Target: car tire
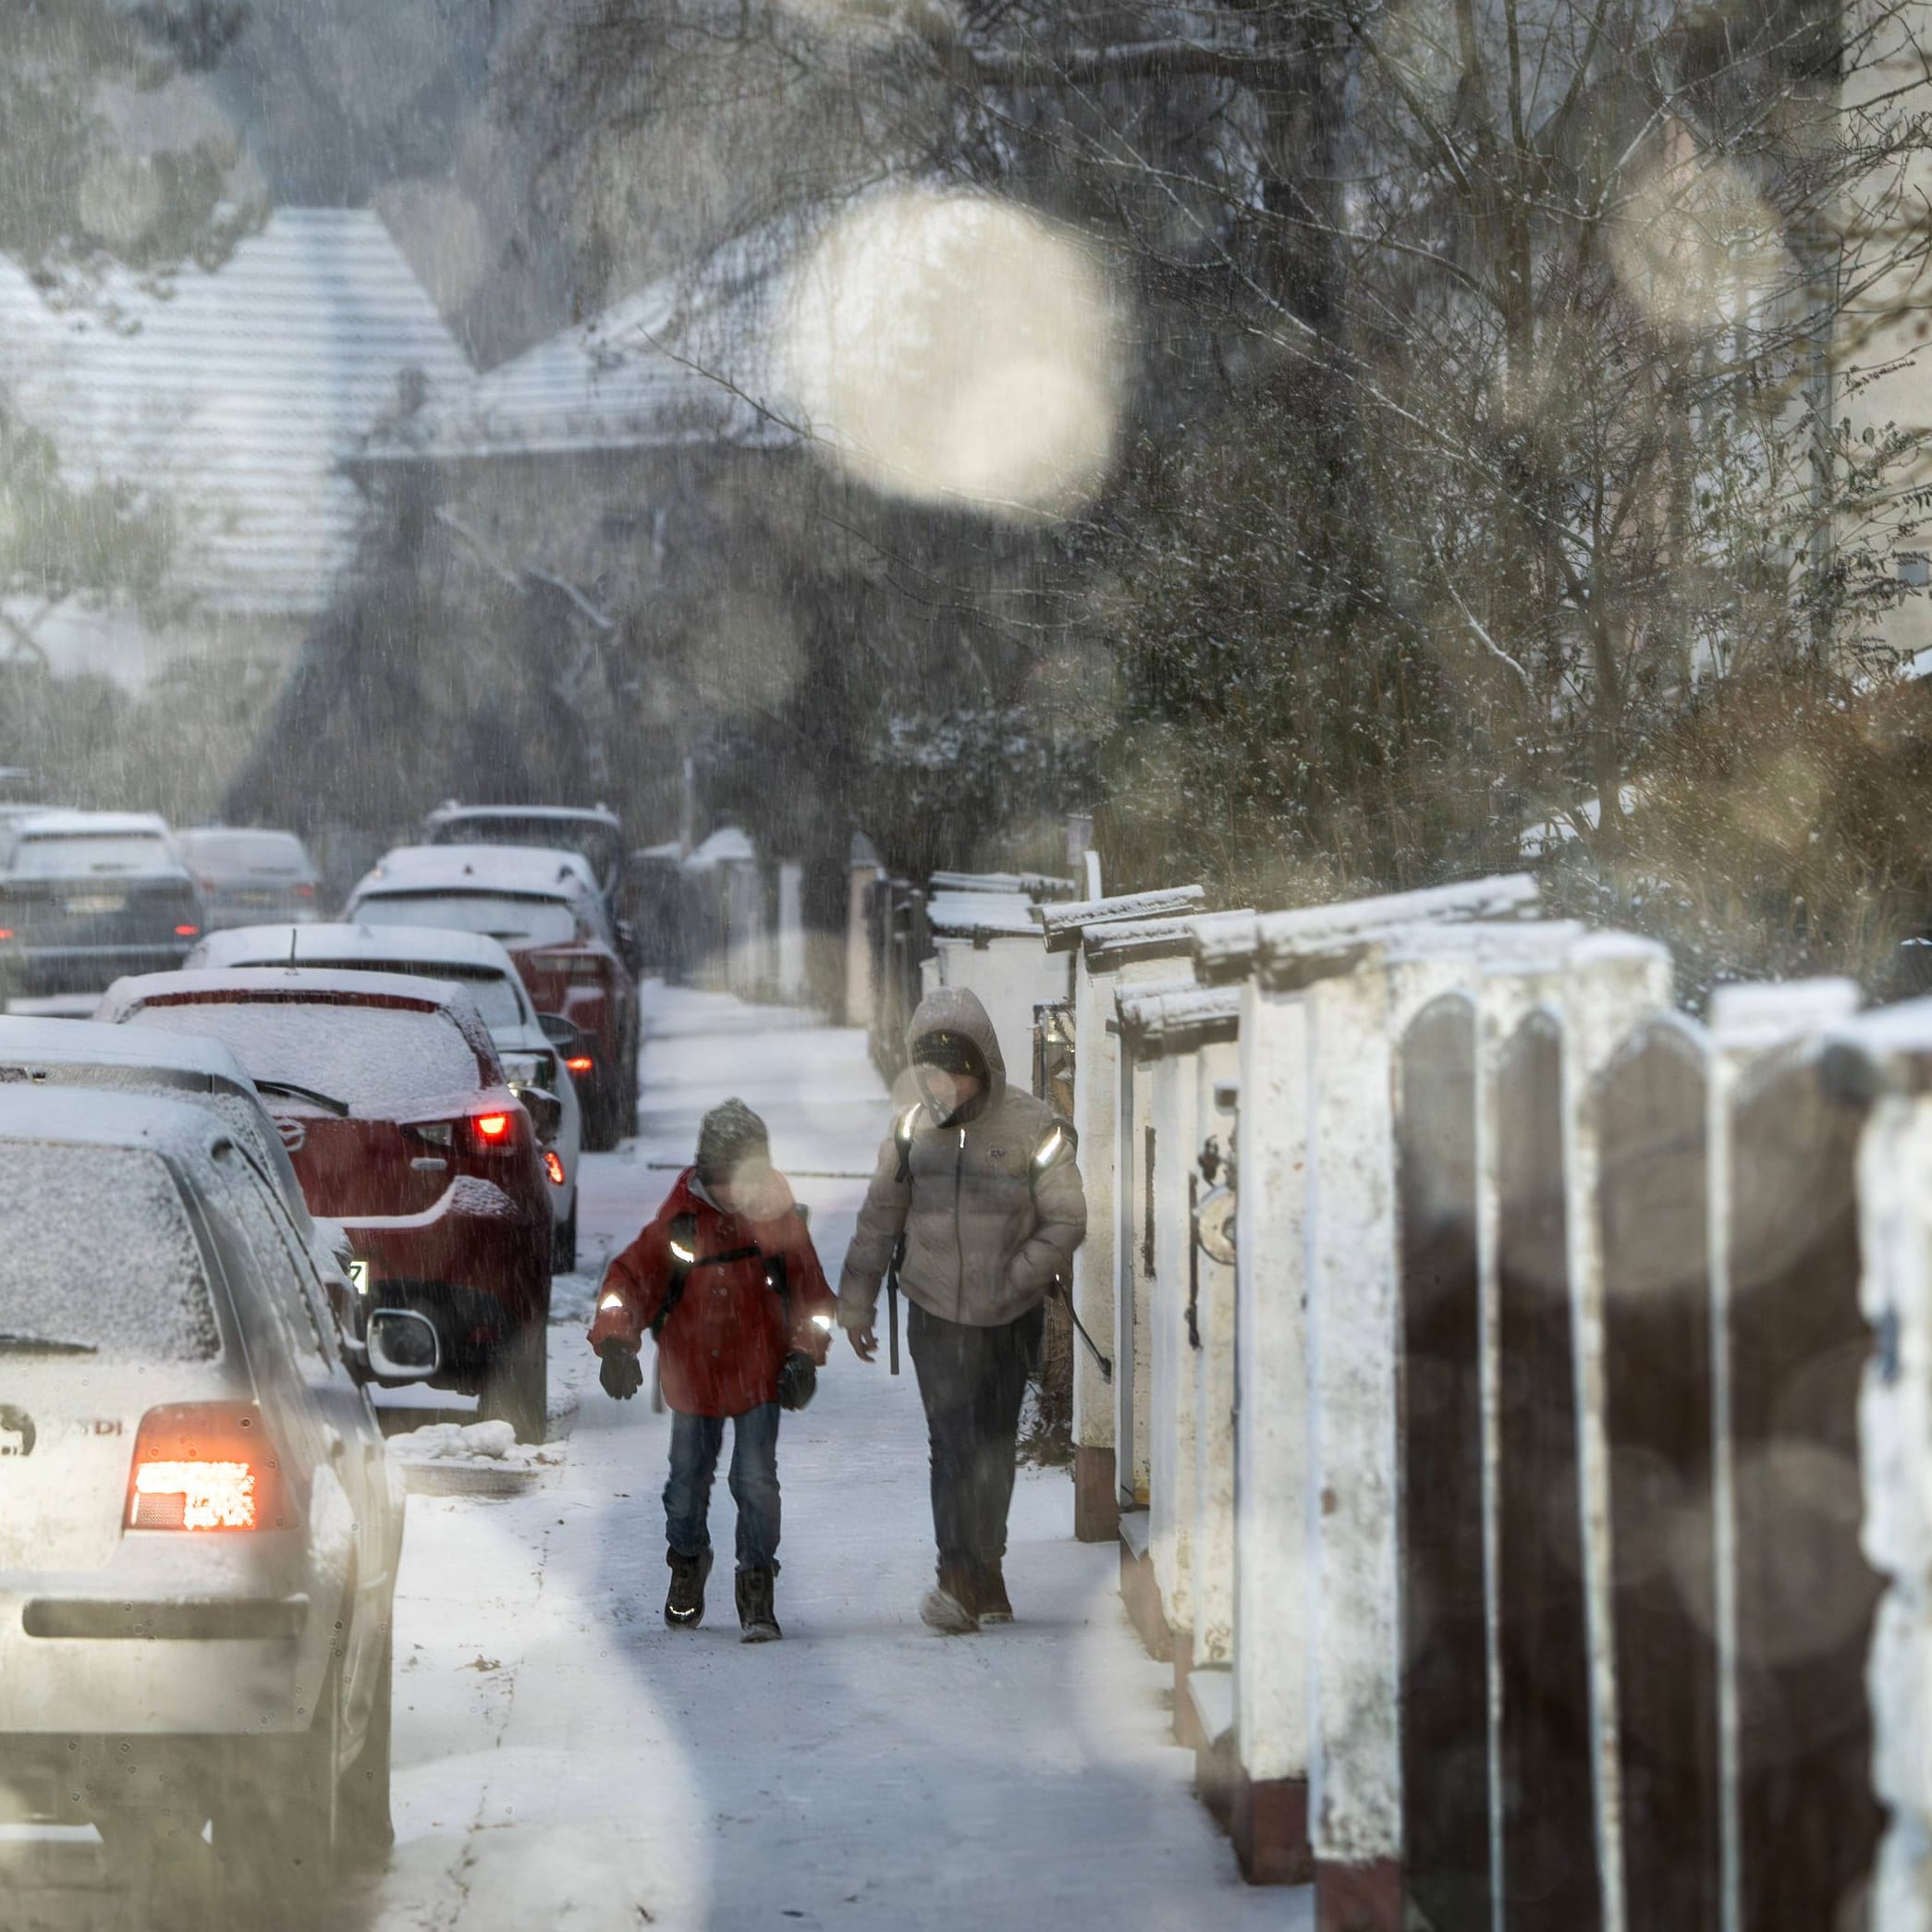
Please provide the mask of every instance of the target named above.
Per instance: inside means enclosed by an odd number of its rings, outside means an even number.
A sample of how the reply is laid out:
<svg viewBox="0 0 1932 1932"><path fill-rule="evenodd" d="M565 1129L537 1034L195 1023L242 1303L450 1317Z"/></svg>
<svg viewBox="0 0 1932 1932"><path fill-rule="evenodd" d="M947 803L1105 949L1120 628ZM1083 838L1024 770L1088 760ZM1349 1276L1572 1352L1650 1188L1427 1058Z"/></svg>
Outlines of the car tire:
<svg viewBox="0 0 1932 1932"><path fill-rule="evenodd" d="M547 1322L542 1314L515 1333L500 1349L484 1372L478 1413L482 1419L507 1421L520 1442L541 1445L545 1439L547 1422Z"/></svg>
<svg viewBox="0 0 1932 1932"><path fill-rule="evenodd" d="M556 1227L553 1234L551 1269L552 1275L568 1274L575 1271L577 1265L578 1242L578 1200L573 1196L570 1211L565 1221Z"/></svg>
<svg viewBox="0 0 1932 1932"><path fill-rule="evenodd" d="M607 1080L600 1075L583 1097L582 1146L587 1151L599 1153L612 1151L618 1143L618 1108L609 1092Z"/></svg>
<svg viewBox="0 0 1932 1932"><path fill-rule="evenodd" d="M391 1802L391 1764L393 1731L393 1625L384 1632L381 1652L376 1664L373 1694L362 1749L342 1776L337 1805L341 1851L350 1862L362 1865L377 1865L385 1858L395 1840Z"/></svg>

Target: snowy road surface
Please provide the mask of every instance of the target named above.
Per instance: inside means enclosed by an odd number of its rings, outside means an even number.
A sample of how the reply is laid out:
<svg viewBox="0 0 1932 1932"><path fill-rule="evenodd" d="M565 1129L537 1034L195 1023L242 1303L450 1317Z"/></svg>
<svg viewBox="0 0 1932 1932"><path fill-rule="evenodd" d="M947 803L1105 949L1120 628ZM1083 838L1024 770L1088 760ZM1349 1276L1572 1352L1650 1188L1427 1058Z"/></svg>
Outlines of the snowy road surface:
<svg viewBox="0 0 1932 1932"><path fill-rule="evenodd" d="M398 1840L390 1869L336 1915L346 1932L636 1932L637 1927L1104 1928L1107 1932L1308 1926L1309 1894L1244 1889L1228 1844L1190 1794L1192 1762L1169 1739L1168 1670L1145 1659L1121 1615L1114 1549L1072 1542L1070 1486L1062 1472L1021 1473L1008 1572L1020 1622L972 1639L939 1639L919 1625L915 1605L932 1567L923 1425L912 1376L862 1366L840 1343L811 1410L784 1422L781 1645L740 1646L730 1598L731 1504L720 1472L712 1523L720 1556L703 1631L666 1632L661 1490L669 1418L603 1397L581 1333L598 1268L640 1224L672 1178L648 1163L685 1158L702 1110L734 1092L767 1116L779 1165L794 1169L869 1169L887 1111L861 1036L709 995L651 989L639 1140L585 1163L583 1274L557 1282L552 1378L582 1393L580 1422L534 1491L510 1498L412 1497L397 1602L395 1798ZM863 1183L801 1179L824 1260L835 1278Z"/></svg>

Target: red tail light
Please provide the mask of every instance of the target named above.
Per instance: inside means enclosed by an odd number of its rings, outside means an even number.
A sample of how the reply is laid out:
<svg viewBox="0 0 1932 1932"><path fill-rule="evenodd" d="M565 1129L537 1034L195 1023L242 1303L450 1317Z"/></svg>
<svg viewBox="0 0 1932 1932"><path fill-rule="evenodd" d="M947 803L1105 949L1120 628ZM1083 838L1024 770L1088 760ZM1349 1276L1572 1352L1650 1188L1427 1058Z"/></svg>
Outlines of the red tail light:
<svg viewBox="0 0 1932 1932"><path fill-rule="evenodd" d="M563 1185L567 1179L565 1168L559 1156L554 1149L545 1150L543 1157L546 1175L551 1182L559 1186Z"/></svg>
<svg viewBox="0 0 1932 1932"><path fill-rule="evenodd" d="M470 1123L472 1134L481 1146L490 1149L502 1147L510 1143L514 1137L514 1118L508 1112L490 1112L472 1117Z"/></svg>
<svg viewBox="0 0 1932 1932"><path fill-rule="evenodd" d="M583 1074L591 1072L594 1066L593 1058L589 1056L569 1057L566 1061L567 1069L574 1074Z"/></svg>
<svg viewBox="0 0 1932 1932"><path fill-rule="evenodd" d="M133 1530L238 1531L279 1527L285 1522L280 1459L253 1403L214 1402L151 1409L140 1424L130 1473L125 1527Z"/></svg>
<svg viewBox="0 0 1932 1932"><path fill-rule="evenodd" d="M0 942L10 941L16 936L14 929L0 928Z"/></svg>
<svg viewBox="0 0 1932 1932"><path fill-rule="evenodd" d="M300 884L294 888L296 897L305 899L313 899L317 888L312 884Z"/></svg>
<svg viewBox="0 0 1932 1932"><path fill-rule="evenodd" d="M195 923L177 923L173 930L177 937L191 937L198 936L200 929Z"/></svg>

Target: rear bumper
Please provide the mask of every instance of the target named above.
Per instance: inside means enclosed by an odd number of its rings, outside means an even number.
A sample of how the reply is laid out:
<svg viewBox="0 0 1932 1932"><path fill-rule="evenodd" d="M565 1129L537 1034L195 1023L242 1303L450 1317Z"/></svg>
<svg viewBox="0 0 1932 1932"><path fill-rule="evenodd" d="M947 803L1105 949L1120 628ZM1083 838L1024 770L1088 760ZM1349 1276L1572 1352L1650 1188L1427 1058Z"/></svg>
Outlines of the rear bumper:
<svg viewBox="0 0 1932 1932"><path fill-rule="evenodd" d="M152 1732L0 1733L0 1823L82 1824L124 1808L197 1810L226 1791L257 1792L274 1786L289 1763L290 1740L300 1732L159 1735Z"/></svg>
<svg viewBox="0 0 1932 1932"><path fill-rule="evenodd" d="M540 1315L546 1303L552 1218L547 1201L536 1216L524 1212L511 1197L485 1182L470 1182L468 1197L480 1211L468 1212L454 1189L437 1206L419 1216L339 1220L358 1261L367 1264L367 1278L360 1298L366 1307L398 1306L417 1308L436 1322L448 1354L461 1351L471 1330L496 1337ZM493 1352L495 1342L480 1338L475 1346Z"/></svg>

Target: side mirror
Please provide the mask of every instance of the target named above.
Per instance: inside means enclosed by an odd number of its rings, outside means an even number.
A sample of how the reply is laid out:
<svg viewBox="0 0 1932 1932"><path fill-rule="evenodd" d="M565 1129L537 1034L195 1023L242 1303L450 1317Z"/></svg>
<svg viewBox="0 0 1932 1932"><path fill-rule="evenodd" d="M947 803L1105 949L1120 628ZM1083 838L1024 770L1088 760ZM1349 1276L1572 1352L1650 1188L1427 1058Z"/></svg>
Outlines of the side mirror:
<svg viewBox="0 0 1932 1932"><path fill-rule="evenodd" d="M376 1379L385 1383L422 1382L436 1374L441 1365L441 1341L433 1322L419 1313L396 1309L378 1309L369 1316L364 1346L369 1368Z"/></svg>
<svg viewBox="0 0 1932 1932"><path fill-rule="evenodd" d="M636 927L630 921L619 918L615 922L615 935L618 951L633 972L639 969L642 952L640 936Z"/></svg>
<svg viewBox="0 0 1932 1932"><path fill-rule="evenodd" d="M580 1029L566 1015L551 1012L537 1014L538 1023L549 1043L567 1058L578 1046L581 1039Z"/></svg>
<svg viewBox="0 0 1932 1932"><path fill-rule="evenodd" d="M562 1131L563 1108L560 1099L549 1090L534 1086L524 1086L517 1096L531 1118L539 1142L546 1145L555 1142Z"/></svg>

